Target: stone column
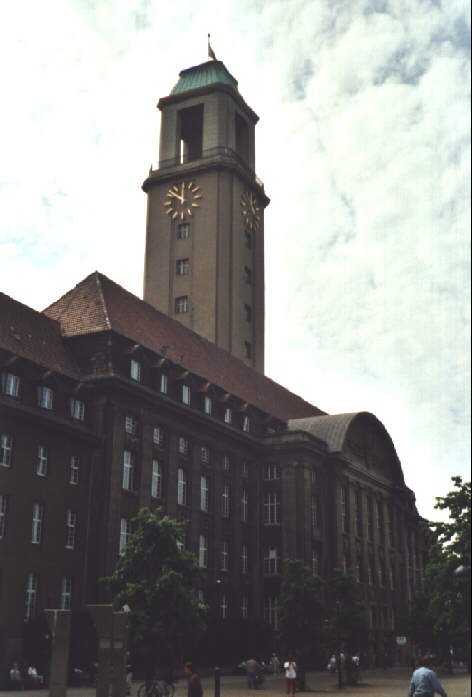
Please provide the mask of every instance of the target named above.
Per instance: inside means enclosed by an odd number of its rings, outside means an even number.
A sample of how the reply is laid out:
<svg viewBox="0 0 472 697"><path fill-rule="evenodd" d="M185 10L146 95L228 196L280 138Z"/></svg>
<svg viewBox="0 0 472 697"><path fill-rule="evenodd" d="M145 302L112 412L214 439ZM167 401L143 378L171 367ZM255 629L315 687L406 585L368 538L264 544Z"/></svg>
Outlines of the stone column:
<svg viewBox="0 0 472 697"><path fill-rule="evenodd" d="M52 651L51 658L49 690L49 697L65 697L67 690L68 667L69 653L69 645L71 622L71 614L69 610L49 609L44 610L51 634L51 647Z"/></svg>

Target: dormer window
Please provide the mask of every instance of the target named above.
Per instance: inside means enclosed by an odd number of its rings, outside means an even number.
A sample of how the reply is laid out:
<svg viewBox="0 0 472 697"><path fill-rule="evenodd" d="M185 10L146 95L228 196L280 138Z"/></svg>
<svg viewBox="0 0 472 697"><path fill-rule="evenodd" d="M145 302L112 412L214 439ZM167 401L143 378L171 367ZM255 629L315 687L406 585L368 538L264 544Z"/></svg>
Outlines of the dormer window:
<svg viewBox="0 0 472 697"><path fill-rule="evenodd" d="M82 401L74 398L70 398L70 414L72 418L78 420L83 421L85 412L85 403Z"/></svg>
<svg viewBox="0 0 472 697"><path fill-rule="evenodd" d="M141 363L133 359L131 359L130 364L130 378L138 382L141 382Z"/></svg>
<svg viewBox="0 0 472 697"><path fill-rule="evenodd" d="M242 426L242 430L247 433L251 432L250 431L250 419L248 415L244 415L243 417Z"/></svg>
<svg viewBox="0 0 472 697"><path fill-rule="evenodd" d="M19 377L13 374L5 372L2 372L1 377L1 383L2 393L9 396L13 397L17 397L19 392L19 384L20 382Z"/></svg>
<svg viewBox="0 0 472 697"><path fill-rule="evenodd" d="M38 386L37 391L38 406L45 409L52 409L53 405L53 390L46 386Z"/></svg>
<svg viewBox="0 0 472 697"><path fill-rule="evenodd" d="M182 391L181 395L182 397L182 402L187 405L190 405L190 401L191 395L190 386L186 384L182 384Z"/></svg>
<svg viewBox="0 0 472 697"><path fill-rule="evenodd" d="M164 394L167 394L168 388L168 378L167 374L163 373L161 373L160 378L160 392Z"/></svg>
<svg viewBox="0 0 472 697"><path fill-rule="evenodd" d="M224 422L227 424L231 424L232 422L232 409L228 407L226 409L225 407L224 418Z"/></svg>
<svg viewBox="0 0 472 697"><path fill-rule="evenodd" d="M204 397L204 413L208 415L212 415L212 398L206 395Z"/></svg>

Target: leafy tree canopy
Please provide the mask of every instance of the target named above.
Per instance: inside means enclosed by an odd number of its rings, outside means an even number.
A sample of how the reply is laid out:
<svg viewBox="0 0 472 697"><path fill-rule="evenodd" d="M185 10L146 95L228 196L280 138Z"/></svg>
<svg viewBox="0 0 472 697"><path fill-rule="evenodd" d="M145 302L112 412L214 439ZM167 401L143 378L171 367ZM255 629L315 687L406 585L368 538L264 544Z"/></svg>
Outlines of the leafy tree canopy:
<svg viewBox="0 0 472 697"><path fill-rule="evenodd" d="M185 536L186 524L171 519L159 509L153 511L143 507L132 521L132 533L118 561L113 575L103 580L112 594L114 606L117 610L127 604L130 608L130 632L134 643L158 647L161 654L172 655L188 644L188 637L198 639L205 627L206 608L199 600L198 592L201 585L200 571L195 555L178 546Z"/></svg>
<svg viewBox="0 0 472 697"><path fill-rule="evenodd" d="M430 524L435 533L440 544L446 545L464 561L470 563L471 541L471 482L463 482L461 476L455 476L451 478L456 488L448 493L445 497L436 497L436 509L449 511L449 522L436 522Z"/></svg>
<svg viewBox="0 0 472 697"><path fill-rule="evenodd" d="M368 618L363 605L360 585L351 571L344 572L339 569L334 569L333 582L333 591L335 603L335 609L330 624L331 642L334 642L333 648L339 648L343 647L350 653L358 652L367 645L369 628Z"/></svg>

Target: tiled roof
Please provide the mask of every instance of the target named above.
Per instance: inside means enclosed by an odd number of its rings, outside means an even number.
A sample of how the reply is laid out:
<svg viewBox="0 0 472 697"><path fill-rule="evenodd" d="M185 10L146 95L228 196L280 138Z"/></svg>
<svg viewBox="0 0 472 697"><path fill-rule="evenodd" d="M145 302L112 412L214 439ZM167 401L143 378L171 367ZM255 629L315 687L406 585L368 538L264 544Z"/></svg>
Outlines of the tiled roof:
<svg viewBox="0 0 472 697"><path fill-rule="evenodd" d="M315 417L291 419L288 423L289 430L295 431L302 430L307 432L326 443L330 452L341 452L343 448L348 429L353 421L361 413L343 413L345 414L325 415Z"/></svg>
<svg viewBox="0 0 472 697"><path fill-rule="evenodd" d="M237 91L237 81L229 72L222 62L212 60L190 68L183 70L179 73L179 80L171 91L171 95L181 94L181 93L215 84L225 84Z"/></svg>
<svg viewBox="0 0 472 697"><path fill-rule="evenodd" d="M170 361L180 364L188 370L263 411L283 420L323 414L325 413L268 378L248 367L241 361L132 294L100 273L94 272L61 298L43 311L46 315L60 322L63 336L70 337L111 330L161 355L166 355Z"/></svg>
<svg viewBox="0 0 472 697"><path fill-rule="evenodd" d="M60 325L52 319L44 315L0 292L0 348L8 351L15 355L31 361L48 369L79 379L78 371L64 344L61 334Z"/></svg>

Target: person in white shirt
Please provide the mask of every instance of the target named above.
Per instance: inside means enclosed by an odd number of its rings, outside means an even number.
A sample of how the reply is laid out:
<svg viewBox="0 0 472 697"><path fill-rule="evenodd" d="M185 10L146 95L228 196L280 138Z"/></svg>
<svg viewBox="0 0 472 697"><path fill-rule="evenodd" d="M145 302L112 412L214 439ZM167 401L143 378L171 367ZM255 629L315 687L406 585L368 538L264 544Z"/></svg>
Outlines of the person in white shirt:
<svg viewBox="0 0 472 697"><path fill-rule="evenodd" d="M286 689L286 693L287 697L295 694L296 672L296 664L294 660L290 659L284 663L285 675Z"/></svg>

